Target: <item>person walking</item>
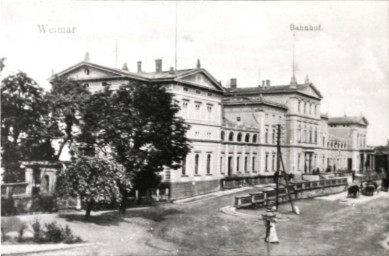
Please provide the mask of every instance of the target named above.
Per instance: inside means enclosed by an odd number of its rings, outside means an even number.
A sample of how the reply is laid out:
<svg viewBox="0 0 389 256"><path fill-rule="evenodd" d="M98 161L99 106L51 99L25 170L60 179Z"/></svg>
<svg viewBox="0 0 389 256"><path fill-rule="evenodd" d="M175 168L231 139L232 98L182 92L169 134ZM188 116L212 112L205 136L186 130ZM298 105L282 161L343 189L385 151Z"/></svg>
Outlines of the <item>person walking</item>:
<svg viewBox="0 0 389 256"><path fill-rule="evenodd" d="M266 226L266 231L265 242L268 243L279 243L279 241L276 230L276 225L277 219L276 221L276 216L272 210L271 209L267 209L267 211L265 215L264 214L264 218L266 218L265 224Z"/></svg>

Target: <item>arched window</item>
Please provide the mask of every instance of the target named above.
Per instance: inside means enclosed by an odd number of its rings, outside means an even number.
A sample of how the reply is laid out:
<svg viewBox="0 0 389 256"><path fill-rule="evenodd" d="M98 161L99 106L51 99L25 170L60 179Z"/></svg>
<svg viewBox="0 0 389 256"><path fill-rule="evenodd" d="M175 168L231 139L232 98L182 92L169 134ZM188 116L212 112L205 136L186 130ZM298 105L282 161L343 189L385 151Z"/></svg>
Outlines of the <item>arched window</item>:
<svg viewBox="0 0 389 256"><path fill-rule="evenodd" d="M242 134L240 133L239 132L237 136L237 140L239 143L242 139Z"/></svg>
<svg viewBox="0 0 389 256"><path fill-rule="evenodd" d="M207 174L210 174L211 172L211 156L209 153L207 156L207 167L206 165L207 170Z"/></svg>
<svg viewBox="0 0 389 256"><path fill-rule="evenodd" d="M221 133L221 140L224 141L225 134L223 130Z"/></svg>
<svg viewBox="0 0 389 256"><path fill-rule="evenodd" d="M199 154L196 154L195 157L195 167L194 165L195 169L194 171L195 173L196 176L198 174L199 166Z"/></svg>
<svg viewBox="0 0 389 256"><path fill-rule="evenodd" d="M181 170L182 168L182 175L186 175L186 157L185 157L182 162L181 165L182 165Z"/></svg>
<svg viewBox="0 0 389 256"><path fill-rule="evenodd" d="M298 127L298 131L297 135L298 143L302 142L301 141L301 134L302 136L301 131L301 126L299 123Z"/></svg>
<svg viewBox="0 0 389 256"><path fill-rule="evenodd" d="M266 128L265 137L265 142L267 145L268 141L268 128Z"/></svg>
<svg viewBox="0 0 389 256"><path fill-rule="evenodd" d="M315 103L314 110L314 114L317 115L317 105Z"/></svg>
<svg viewBox="0 0 389 256"><path fill-rule="evenodd" d="M245 142L249 142L250 140L250 135L248 132L245 137Z"/></svg>
<svg viewBox="0 0 389 256"><path fill-rule="evenodd" d="M234 137L234 133L232 132L230 132L229 137L229 141L233 141Z"/></svg>
<svg viewBox="0 0 389 256"><path fill-rule="evenodd" d="M307 113L307 102L304 102L304 113Z"/></svg>
<svg viewBox="0 0 389 256"><path fill-rule="evenodd" d="M257 136L258 135L254 134L252 140L253 143L256 143L257 141Z"/></svg>
<svg viewBox="0 0 389 256"><path fill-rule="evenodd" d="M41 187L42 192L51 192L49 191L50 187L50 180L48 175L45 175L42 180L40 187Z"/></svg>
<svg viewBox="0 0 389 256"><path fill-rule="evenodd" d="M310 114L314 113L313 112L313 104L310 104L309 113Z"/></svg>

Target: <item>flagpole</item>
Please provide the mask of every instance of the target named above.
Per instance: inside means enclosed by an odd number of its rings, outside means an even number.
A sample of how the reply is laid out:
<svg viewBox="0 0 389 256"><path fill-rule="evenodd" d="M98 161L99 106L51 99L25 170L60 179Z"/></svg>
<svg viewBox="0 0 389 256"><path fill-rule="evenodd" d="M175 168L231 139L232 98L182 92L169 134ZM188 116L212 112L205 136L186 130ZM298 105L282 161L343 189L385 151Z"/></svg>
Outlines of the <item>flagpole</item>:
<svg viewBox="0 0 389 256"><path fill-rule="evenodd" d="M177 34L178 18L178 1L176 1L175 12L176 10L175 17L175 69L177 72Z"/></svg>

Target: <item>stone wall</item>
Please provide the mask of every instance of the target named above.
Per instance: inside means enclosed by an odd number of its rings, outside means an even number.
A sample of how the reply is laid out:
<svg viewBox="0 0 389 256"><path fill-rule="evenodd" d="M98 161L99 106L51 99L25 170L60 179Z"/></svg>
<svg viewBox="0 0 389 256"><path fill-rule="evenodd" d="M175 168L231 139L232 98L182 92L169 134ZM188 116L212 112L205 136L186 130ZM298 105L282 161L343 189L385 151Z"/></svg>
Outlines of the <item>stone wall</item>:
<svg viewBox="0 0 389 256"><path fill-rule="evenodd" d="M174 183L170 183L170 198L174 200L175 199L185 198L194 196L213 192L221 190L220 189L220 180L207 180L209 181L184 182Z"/></svg>

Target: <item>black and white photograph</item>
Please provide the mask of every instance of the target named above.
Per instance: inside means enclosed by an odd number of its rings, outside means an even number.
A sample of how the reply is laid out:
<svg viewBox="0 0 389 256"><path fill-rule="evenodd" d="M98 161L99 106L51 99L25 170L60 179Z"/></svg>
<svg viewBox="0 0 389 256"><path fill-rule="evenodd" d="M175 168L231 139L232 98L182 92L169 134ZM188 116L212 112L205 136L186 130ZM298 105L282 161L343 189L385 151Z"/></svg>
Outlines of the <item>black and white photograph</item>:
<svg viewBox="0 0 389 256"><path fill-rule="evenodd" d="M389 1L95 1L0 0L1 158L0 178L1 188L1 255L62 256L233 256L237 255L264 256L368 256L389 256Z"/></svg>

